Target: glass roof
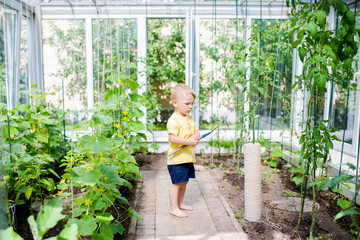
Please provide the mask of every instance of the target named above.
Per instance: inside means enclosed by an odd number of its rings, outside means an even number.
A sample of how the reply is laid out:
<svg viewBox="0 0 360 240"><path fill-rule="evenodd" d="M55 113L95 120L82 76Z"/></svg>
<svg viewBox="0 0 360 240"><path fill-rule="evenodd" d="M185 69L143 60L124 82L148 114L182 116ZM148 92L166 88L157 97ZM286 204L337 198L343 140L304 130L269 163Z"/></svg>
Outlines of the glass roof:
<svg viewBox="0 0 360 240"><path fill-rule="evenodd" d="M139 5L156 3L161 4L177 4L182 3L201 4L199 5L206 4L221 4L234 4L237 0L216 0L218 1L210 0L153 0L26 0L26 2L30 2L33 6L34 3L39 3L43 5L61 6L66 5L80 6L89 5L120 5L118 4L124 5L128 5L141 4ZM261 4L265 6L272 5L282 5L282 4L286 5L286 0L238 0L238 5L242 5L247 3L249 5L253 6L257 5L258 6Z"/></svg>

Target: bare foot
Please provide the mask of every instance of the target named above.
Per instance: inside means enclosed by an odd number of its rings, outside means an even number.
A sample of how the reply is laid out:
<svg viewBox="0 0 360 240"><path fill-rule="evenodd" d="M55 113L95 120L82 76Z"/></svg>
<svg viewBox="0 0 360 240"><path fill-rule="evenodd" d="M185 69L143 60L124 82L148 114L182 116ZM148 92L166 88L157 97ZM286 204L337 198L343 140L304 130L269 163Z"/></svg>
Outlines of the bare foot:
<svg viewBox="0 0 360 240"><path fill-rule="evenodd" d="M181 210L189 211L193 211L193 208L190 206L183 204L181 204L180 207Z"/></svg>
<svg viewBox="0 0 360 240"><path fill-rule="evenodd" d="M178 217L179 218L184 218L188 217L188 214L185 213L179 209L174 209L176 210L171 210L168 212L174 216Z"/></svg>

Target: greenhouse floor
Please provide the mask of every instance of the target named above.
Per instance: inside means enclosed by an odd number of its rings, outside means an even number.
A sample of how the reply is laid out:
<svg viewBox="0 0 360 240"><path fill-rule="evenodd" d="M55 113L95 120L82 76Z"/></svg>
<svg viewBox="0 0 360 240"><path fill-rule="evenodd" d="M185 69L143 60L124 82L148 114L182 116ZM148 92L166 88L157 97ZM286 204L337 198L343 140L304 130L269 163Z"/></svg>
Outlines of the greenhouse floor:
<svg viewBox="0 0 360 240"><path fill-rule="evenodd" d="M163 167L157 171L140 171L144 181L138 184L136 207L138 213L142 216L144 220L139 222L133 221L129 230L133 232L131 239L155 240L156 239L193 240L204 239L208 240L247 239L247 235L243 231L230 208L225 200L219 192L215 183L208 172L201 166L196 166L196 180L191 179L188 185L184 201L187 204L191 205L194 209L193 211L188 211L189 217L185 218L177 218L169 214L169 202L168 191L171 184L165 163Z"/></svg>

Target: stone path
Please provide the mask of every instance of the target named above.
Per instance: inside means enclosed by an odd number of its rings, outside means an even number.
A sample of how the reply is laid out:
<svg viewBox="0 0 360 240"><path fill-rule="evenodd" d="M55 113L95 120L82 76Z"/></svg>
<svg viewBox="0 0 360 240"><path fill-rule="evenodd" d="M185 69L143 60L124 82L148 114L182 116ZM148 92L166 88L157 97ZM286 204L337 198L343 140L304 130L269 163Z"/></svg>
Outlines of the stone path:
<svg viewBox="0 0 360 240"><path fill-rule="evenodd" d="M144 220L133 224L130 230L133 229L133 239L146 240L236 240L247 239L246 235L242 230L229 206L219 192L215 183L207 171L200 166L197 166L196 179L191 179L188 185L184 200L185 204L191 205L195 210L188 212L189 217L181 219L173 216L169 214L169 201L168 192L171 182L167 171L142 171L143 183L138 184L138 196L136 209Z"/></svg>

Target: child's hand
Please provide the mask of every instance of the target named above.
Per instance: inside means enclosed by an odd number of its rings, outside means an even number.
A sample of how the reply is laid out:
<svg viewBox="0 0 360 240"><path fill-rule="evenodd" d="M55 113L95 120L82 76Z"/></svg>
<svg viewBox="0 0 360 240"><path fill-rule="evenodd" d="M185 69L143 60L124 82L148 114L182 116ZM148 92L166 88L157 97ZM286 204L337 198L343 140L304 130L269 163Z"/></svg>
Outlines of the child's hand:
<svg viewBox="0 0 360 240"><path fill-rule="evenodd" d="M197 139L201 139L201 136L198 130L196 130L193 136Z"/></svg>
<svg viewBox="0 0 360 240"><path fill-rule="evenodd" d="M188 139L188 144L186 144L194 147L198 144L199 140L199 139L194 137L194 135L189 138Z"/></svg>

